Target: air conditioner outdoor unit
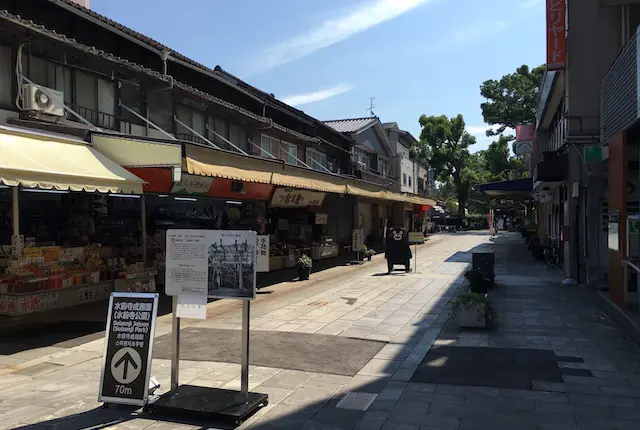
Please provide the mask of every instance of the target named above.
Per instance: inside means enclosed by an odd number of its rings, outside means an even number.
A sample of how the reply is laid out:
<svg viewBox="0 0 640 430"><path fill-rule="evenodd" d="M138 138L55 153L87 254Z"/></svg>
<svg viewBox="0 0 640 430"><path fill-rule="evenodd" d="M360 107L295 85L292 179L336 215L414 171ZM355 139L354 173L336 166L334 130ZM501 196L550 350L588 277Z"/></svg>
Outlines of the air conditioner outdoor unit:
<svg viewBox="0 0 640 430"><path fill-rule="evenodd" d="M27 84L23 86L24 104L24 109L27 110L36 111L56 116L63 117L64 115L64 96L63 92L52 89L31 84Z"/></svg>

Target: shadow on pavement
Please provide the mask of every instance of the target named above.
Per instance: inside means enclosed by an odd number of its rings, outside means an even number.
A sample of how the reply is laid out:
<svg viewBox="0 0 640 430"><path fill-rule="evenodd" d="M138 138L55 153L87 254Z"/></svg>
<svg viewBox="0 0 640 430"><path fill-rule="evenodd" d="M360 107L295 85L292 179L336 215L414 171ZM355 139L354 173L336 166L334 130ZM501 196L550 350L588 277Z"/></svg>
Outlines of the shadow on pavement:
<svg viewBox="0 0 640 430"><path fill-rule="evenodd" d="M427 353L431 343L436 340L447 323L449 310L448 304L458 291L464 279L462 272L457 277L446 281L449 285L441 296L428 304L429 308L427 312L421 311L422 317L411 324L416 330L407 338L388 342L389 345L402 345L397 353L389 355L388 363L380 367L377 376L364 376L361 383L344 387L338 391L328 392L321 399L300 405L280 404L266 406L267 411L253 425L251 418L241 427L261 430L306 429L352 429L358 426L362 428L380 428L396 405L402 403L418 407L416 403L421 384L407 384L411 379L420 361L404 361L413 351L423 355ZM63 429L105 428L136 419L145 419L164 422L185 424L205 428L234 428L222 423L185 419L175 416L171 420L151 414L123 414L122 409L110 409L99 408L94 410L19 428L24 429L58 428ZM352 409L335 407L350 393L376 395L368 407L356 407ZM474 232L461 234L485 235L489 233ZM486 250L487 245L472 248ZM389 276L385 273L370 276ZM454 257L455 262L464 263ZM424 348L425 340L428 345ZM433 310L440 310L436 314Z"/></svg>

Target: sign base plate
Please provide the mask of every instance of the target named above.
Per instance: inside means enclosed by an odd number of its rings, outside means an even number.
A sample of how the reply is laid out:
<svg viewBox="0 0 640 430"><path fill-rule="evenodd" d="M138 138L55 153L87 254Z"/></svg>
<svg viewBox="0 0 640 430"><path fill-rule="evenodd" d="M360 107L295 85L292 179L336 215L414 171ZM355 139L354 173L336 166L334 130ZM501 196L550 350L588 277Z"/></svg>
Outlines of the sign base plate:
<svg viewBox="0 0 640 430"><path fill-rule="evenodd" d="M153 403L149 405L149 410L153 413L161 415L180 415L192 417L215 418L232 422L238 425L262 407L268 405L268 394L249 392L246 404L242 399L239 391L221 389L188 385L180 385L177 390L166 393Z"/></svg>

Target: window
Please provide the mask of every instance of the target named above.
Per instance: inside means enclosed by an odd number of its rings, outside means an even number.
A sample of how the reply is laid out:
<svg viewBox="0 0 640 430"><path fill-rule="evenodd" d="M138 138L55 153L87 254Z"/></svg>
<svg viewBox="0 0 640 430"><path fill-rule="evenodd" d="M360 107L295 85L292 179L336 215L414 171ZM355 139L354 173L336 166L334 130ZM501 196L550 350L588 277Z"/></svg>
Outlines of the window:
<svg viewBox="0 0 640 430"><path fill-rule="evenodd" d="M297 165L298 149L296 145L286 142L282 141L281 144L281 159L289 164L293 165Z"/></svg>
<svg viewBox="0 0 640 430"><path fill-rule="evenodd" d="M271 158L271 155L278 158L279 154L279 140L272 138L267 135L261 135L260 150L258 156L265 158Z"/></svg>
<svg viewBox="0 0 640 430"><path fill-rule="evenodd" d="M357 163L360 163L364 165L367 169L370 167L371 163L371 158L369 153L361 152L356 152L356 159Z"/></svg>
<svg viewBox="0 0 640 430"><path fill-rule="evenodd" d="M229 125L229 140L235 145L243 150L247 151L248 141L248 130L244 126L233 123Z"/></svg>
<svg viewBox="0 0 640 430"><path fill-rule="evenodd" d="M192 110L183 106L177 106L176 111L176 115L178 120L187 126L186 127L176 122L176 137L185 139L201 143L207 143L194 133L197 133L202 136L206 136L205 127L205 116L203 113Z"/></svg>
<svg viewBox="0 0 640 430"><path fill-rule="evenodd" d="M9 47L0 46L0 106L4 106L8 107L13 105L12 96L12 77L13 73L12 68L12 60L11 51Z"/></svg>
<svg viewBox="0 0 640 430"><path fill-rule="evenodd" d="M379 168L380 174L384 177L386 177L389 173L389 161L385 159L380 158L379 161Z"/></svg>
<svg viewBox="0 0 640 430"><path fill-rule="evenodd" d="M408 178L408 186L411 187L412 185L412 178L410 175Z"/></svg>
<svg viewBox="0 0 640 430"><path fill-rule="evenodd" d="M307 148L306 153L306 164L310 166L313 170L325 171L322 167L327 168L327 155L313 148Z"/></svg>
<svg viewBox="0 0 640 430"><path fill-rule="evenodd" d="M112 81L103 80L96 77L76 70L74 74L75 99L76 105L74 110L93 124L102 127L114 129L115 125L115 87ZM162 127L162 125L152 119L153 122ZM155 104L150 102L149 107ZM150 117L153 118L153 116L150 111ZM32 66L36 65L35 61Z"/></svg>
<svg viewBox="0 0 640 430"><path fill-rule="evenodd" d="M402 175L403 181L403 185L405 185L406 187L407 183L407 177L406 173L403 173Z"/></svg>

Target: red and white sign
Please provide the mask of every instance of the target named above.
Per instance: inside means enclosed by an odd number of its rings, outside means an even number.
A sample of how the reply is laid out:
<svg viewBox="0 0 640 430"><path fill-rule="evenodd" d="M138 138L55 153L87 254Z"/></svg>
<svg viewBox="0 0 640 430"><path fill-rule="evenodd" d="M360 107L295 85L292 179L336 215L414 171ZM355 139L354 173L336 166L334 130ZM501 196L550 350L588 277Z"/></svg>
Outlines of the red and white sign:
<svg viewBox="0 0 640 430"><path fill-rule="evenodd" d="M527 125L522 125L516 126L516 141L514 147L514 151L516 155L521 155L533 152L533 139L535 127L532 123Z"/></svg>
<svg viewBox="0 0 640 430"><path fill-rule="evenodd" d="M567 45L566 32L567 28L566 23L566 0L547 0L546 6L547 20L547 70L555 70L564 69L566 65L567 49Z"/></svg>

